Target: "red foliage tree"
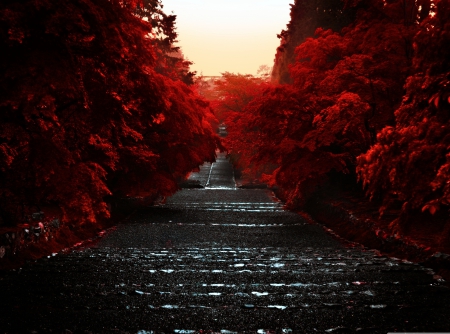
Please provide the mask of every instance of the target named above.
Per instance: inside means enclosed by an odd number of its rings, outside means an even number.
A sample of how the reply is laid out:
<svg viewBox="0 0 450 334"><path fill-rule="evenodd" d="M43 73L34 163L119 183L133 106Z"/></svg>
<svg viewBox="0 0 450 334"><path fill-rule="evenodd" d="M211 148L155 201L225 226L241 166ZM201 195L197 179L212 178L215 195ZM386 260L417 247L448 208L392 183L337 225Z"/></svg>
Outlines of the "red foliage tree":
<svg viewBox="0 0 450 334"><path fill-rule="evenodd" d="M381 197L384 203L381 211L396 203L402 205L403 216L391 226L399 229L413 209L427 210L432 214L443 208L447 213L450 202L450 129L449 125L450 99L449 79L450 75L450 53L447 47L450 43L450 2L445 0L434 2L433 14L421 23L418 31L414 38L413 74L406 81L406 92L401 105L395 112L396 125L386 127L378 133L377 142L368 152L360 156L358 170L369 195Z"/></svg>
<svg viewBox="0 0 450 334"><path fill-rule="evenodd" d="M295 48L309 37L313 36L316 29L320 27L325 30L330 29L338 31L353 21L356 11L355 5L351 6L345 5L345 1L323 0L295 0L291 7L290 15L291 19L286 28L277 36L280 40L280 45L277 49L272 74L272 81L280 84L292 83L292 79L289 71L289 65L295 62Z"/></svg>
<svg viewBox="0 0 450 334"><path fill-rule="evenodd" d="M219 121L227 125L228 136L224 140L224 144L229 151L231 160L237 169L245 168L249 172L248 165L250 164L249 157L253 156L245 149L242 140L241 132L249 133L245 128L251 121L252 113L247 111L247 105L264 91L269 85L267 76L257 77L250 75L235 74L224 72L221 77L215 80L209 94L211 99L211 105Z"/></svg>
<svg viewBox="0 0 450 334"><path fill-rule="evenodd" d="M250 75L237 74L226 72L224 72L219 79L214 80L212 91L214 92L211 102L214 107L214 111L220 122L233 122L233 119L238 115L242 115L243 112L248 103L254 99L264 88L268 86L267 79Z"/></svg>
<svg viewBox="0 0 450 334"><path fill-rule="evenodd" d="M230 139L235 141L233 150L245 152L252 158L241 159L239 163L255 168L262 167L271 172L263 178L280 187L280 194L292 207L304 204L310 194L336 172L351 175L356 184L356 171L357 157L366 152L377 139L376 134L387 125L392 126L396 123L395 111L402 101L405 79L411 74L413 58L413 39L430 8L427 1L420 2L408 1L357 1L346 6L357 6L358 12L354 22L338 32L318 28L315 37L308 38L296 48L297 59L290 67L293 84L267 89L243 109L248 116L236 123L236 130L230 130Z"/></svg>
<svg viewBox="0 0 450 334"><path fill-rule="evenodd" d="M183 78L177 71L167 72L158 71L158 44L154 43L152 26L132 14L129 10L136 8L134 3L83 0L72 1L40 0L36 1L4 1L0 6L0 70L1 74L0 113L0 211L3 224L12 224L20 220L31 206L56 205L62 209L64 221L91 222L109 215L105 198L111 196L147 196L154 199L160 194L166 195L175 191L177 178L181 178L205 160L213 161L218 139L204 120L207 104L191 89L182 82Z"/></svg>

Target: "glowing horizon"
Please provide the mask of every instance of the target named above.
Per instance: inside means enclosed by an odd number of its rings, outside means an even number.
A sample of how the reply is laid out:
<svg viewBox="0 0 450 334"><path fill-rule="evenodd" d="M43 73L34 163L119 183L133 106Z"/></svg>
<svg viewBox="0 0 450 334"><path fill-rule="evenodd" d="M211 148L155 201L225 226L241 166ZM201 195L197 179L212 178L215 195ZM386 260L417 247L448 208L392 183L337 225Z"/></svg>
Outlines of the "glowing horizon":
<svg viewBox="0 0 450 334"><path fill-rule="evenodd" d="M287 0L282 2L275 0L216 0L212 1L200 0L185 1L181 0L162 0L165 13L177 15L176 24L178 36L178 43L185 57L194 63L190 68L199 75L210 76L216 76L224 72L247 74L255 74L261 65L272 67L279 40L276 36L284 29L289 21L290 5L291 1Z"/></svg>

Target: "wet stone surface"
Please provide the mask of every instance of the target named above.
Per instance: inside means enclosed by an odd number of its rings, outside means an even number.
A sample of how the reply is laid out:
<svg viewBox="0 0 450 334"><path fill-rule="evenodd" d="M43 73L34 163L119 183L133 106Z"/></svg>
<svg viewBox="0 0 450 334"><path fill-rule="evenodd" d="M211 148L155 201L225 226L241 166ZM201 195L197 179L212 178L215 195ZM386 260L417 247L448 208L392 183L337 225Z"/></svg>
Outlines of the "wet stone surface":
<svg viewBox="0 0 450 334"><path fill-rule="evenodd" d="M371 251L343 244L324 233L319 226L306 223L299 215L284 211L268 191L235 189L226 161L221 159L214 165L223 172L216 178L213 164L193 176L202 181L205 188L183 190L158 207L149 208L134 215L94 246L40 260L17 271L4 273L0 277L0 332L75 333L209 333L385 333L389 331L444 332L450 330L450 290L433 278L433 273L418 265L380 256Z"/></svg>

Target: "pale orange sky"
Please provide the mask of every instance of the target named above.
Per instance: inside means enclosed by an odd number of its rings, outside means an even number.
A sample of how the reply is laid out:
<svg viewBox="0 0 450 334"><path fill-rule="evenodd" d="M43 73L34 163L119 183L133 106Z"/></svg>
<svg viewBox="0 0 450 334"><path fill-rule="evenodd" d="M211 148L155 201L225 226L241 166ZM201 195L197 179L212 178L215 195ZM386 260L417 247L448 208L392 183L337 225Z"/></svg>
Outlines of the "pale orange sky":
<svg viewBox="0 0 450 334"><path fill-rule="evenodd" d="M165 12L169 15L172 11L177 17L178 46L180 46L186 58L195 63L190 68L206 76L214 76L226 71L235 73L250 74L256 74L260 65L272 66L276 50L279 45L279 39L275 36L285 29L289 19L290 5L294 0L166 0L162 0Z"/></svg>

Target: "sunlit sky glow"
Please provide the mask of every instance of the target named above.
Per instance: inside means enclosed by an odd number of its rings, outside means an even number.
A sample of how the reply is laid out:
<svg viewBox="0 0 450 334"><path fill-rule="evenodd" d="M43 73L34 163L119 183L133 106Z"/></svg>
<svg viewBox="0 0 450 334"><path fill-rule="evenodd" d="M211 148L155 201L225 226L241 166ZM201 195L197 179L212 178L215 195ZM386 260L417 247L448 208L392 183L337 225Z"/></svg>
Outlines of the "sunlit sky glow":
<svg viewBox="0 0 450 334"><path fill-rule="evenodd" d="M294 0L162 0L165 13L177 15L178 46L180 46L186 58L195 63L190 68L206 76L214 76L226 71L235 73L250 74L256 74L260 65L272 66L276 50L279 45L279 39L275 36L285 29L289 19L290 5Z"/></svg>

